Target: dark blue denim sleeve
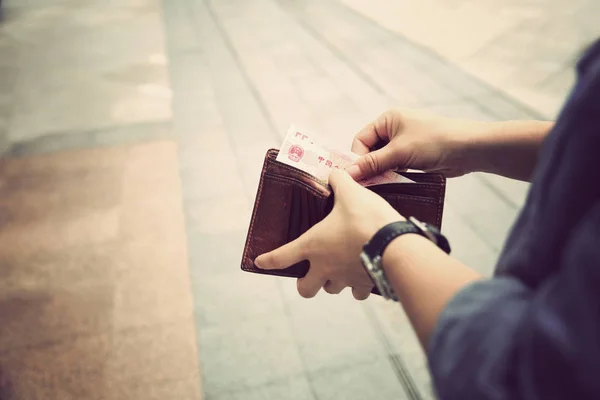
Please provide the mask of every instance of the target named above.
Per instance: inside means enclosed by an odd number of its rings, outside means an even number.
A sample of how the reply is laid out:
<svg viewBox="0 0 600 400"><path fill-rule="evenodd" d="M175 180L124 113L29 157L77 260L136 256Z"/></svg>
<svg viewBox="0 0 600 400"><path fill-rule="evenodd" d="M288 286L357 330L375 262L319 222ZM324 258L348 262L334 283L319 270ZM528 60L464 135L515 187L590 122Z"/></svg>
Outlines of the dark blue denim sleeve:
<svg viewBox="0 0 600 400"><path fill-rule="evenodd" d="M430 342L428 352L431 372L440 399L539 399L570 398L577 399L600 398L600 205L596 204L579 224L566 245L557 273L548 277L537 288L528 287L515 277L498 277L470 285L454 297L443 312Z"/></svg>

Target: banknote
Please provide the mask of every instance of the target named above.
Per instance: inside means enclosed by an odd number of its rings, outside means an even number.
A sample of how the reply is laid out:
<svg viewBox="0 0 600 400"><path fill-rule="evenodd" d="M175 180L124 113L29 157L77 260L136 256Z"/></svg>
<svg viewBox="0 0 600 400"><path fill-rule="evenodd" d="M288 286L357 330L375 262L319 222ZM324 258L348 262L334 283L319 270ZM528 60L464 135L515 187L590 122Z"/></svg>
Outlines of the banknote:
<svg viewBox="0 0 600 400"><path fill-rule="evenodd" d="M333 168L344 169L353 164L360 156L351 152L345 152L331 147L320 137L315 133L291 124L277 157L277 161L295 167L312 175L324 183L328 184L328 176ZM371 178L361 180L359 183L364 186L380 184L404 182L413 182L412 180L391 171L386 171L384 173Z"/></svg>

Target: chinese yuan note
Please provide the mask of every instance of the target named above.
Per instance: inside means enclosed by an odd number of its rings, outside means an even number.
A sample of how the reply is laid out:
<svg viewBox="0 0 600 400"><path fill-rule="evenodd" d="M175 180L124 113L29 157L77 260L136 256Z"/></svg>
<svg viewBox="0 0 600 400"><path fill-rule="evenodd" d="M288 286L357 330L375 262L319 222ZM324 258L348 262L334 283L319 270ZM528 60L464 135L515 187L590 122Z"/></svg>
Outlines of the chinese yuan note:
<svg viewBox="0 0 600 400"><path fill-rule="evenodd" d="M353 164L359 157L358 155L350 152L345 152L329 148L324 145L324 141L316 134L292 125L289 129L277 157L277 161L297 168L314 176L327 185L328 177L333 168L344 169ZM359 181L360 185L367 186L379 184L405 182L414 182L409 179L391 171L387 171L377 176Z"/></svg>

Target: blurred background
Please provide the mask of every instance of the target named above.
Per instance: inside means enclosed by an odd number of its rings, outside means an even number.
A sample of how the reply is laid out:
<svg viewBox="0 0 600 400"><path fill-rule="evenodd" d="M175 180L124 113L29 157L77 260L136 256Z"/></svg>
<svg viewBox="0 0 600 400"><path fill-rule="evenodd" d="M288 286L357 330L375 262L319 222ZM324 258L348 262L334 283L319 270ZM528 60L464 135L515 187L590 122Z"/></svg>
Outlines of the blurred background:
<svg viewBox="0 0 600 400"><path fill-rule="evenodd" d="M0 351L0 399L434 399L424 355L400 307L375 298L356 303L349 292L307 300L298 297L293 280L241 273L241 255L265 151L280 144L291 122L318 132L347 149L355 132L386 109L395 106L422 108L450 116L481 120L554 119L574 80L573 67L585 46L599 35L600 3L594 0L423 0L417 1L341 0L3 0L0 27ZM458 259L489 275L505 238L526 195L528 185L484 174L473 174L449 181L443 224Z"/></svg>

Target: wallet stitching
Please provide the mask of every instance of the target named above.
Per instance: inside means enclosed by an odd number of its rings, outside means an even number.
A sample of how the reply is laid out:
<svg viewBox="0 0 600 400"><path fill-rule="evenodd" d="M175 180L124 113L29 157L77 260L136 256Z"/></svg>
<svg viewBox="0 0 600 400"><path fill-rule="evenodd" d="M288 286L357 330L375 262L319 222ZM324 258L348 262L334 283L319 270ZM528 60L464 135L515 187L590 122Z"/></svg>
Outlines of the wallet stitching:
<svg viewBox="0 0 600 400"><path fill-rule="evenodd" d="M412 183L406 182L401 182L398 184L414 185L416 185L412 188L417 187L421 189L432 189L436 190L440 188L440 184L436 184L424 183L416 182ZM366 186L366 188L371 188L377 186L385 187L385 186L389 184L376 184L378 185L374 185Z"/></svg>
<svg viewBox="0 0 600 400"><path fill-rule="evenodd" d="M259 186L257 193L251 221L249 229L249 234L246 243L243 256L242 269L247 270L250 268L245 265L245 261L248 257L249 245L251 244L254 230L253 229L256 217L259 199L261 198L264 180L265 174L267 167L268 157L264 164L260 179ZM251 261L254 267L254 260Z"/></svg>
<svg viewBox="0 0 600 400"><path fill-rule="evenodd" d="M443 199L442 201L441 196L438 195L438 206L437 221L437 225L441 227L442 211Z"/></svg>
<svg viewBox="0 0 600 400"><path fill-rule="evenodd" d="M437 194L436 196L437 200L411 195L404 195L400 194L394 195L396 198L400 198L410 200L436 205L436 224L441 227L443 207L442 208L444 200L441 195L443 187L445 187L445 183L441 183L443 184L436 188Z"/></svg>
<svg viewBox="0 0 600 400"><path fill-rule="evenodd" d="M284 183L288 183L292 184L299 185L303 188L310 191L317 196L323 198L329 197L320 192L316 189L312 187L308 184L296 178L285 176L278 176L267 172L263 176L267 178ZM415 195L406 194L388 193L382 194L376 193L382 197L389 196L393 196L394 198L398 198L437 205L439 204L439 201L433 198Z"/></svg>
<svg viewBox="0 0 600 400"><path fill-rule="evenodd" d="M438 207L437 224L440 229L441 229L443 213L443 207L445 198L445 194L446 180L443 180L440 185L438 189Z"/></svg>
<svg viewBox="0 0 600 400"><path fill-rule="evenodd" d="M394 197L408 200L412 200L417 202L426 203L437 205L438 203L437 201L431 198L428 198L412 195L394 194ZM383 197L385 200L385 196L381 195L379 196Z"/></svg>
<svg viewBox="0 0 600 400"><path fill-rule="evenodd" d="M320 197L327 197L329 196L320 192L316 189L311 187L311 186L300 180L292 177L284 176L278 176L267 172L265 173L265 177L281 182L294 184L299 185L304 188L310 191L314 194Z"/></svg>
<svg viewBox="0 0 600 400"><path fill-rule="evenodd" d="M263 274L277 276L281 276L295 278L298 276L296 274L292 273L285 272L285 270L263 270L256 268L252 268L254 269L245 269L245 271L250 272Z"/></svg>
<svg viewBox="0 0 600 400"><path fill-rule="evenodd" d="M329 188L324 183L316 178L312 175L306 172L294 167L290 166L279 161L275 160L267 160L270 162L274 163L279 167L281 167L290 171L294 173L298 173L308 178L322 186L326 189Z"/></svg>
<svg viewBox="0 0 600 400"><path fill-rule="evenodd" d="M294 173L298 173L306 177L320 185L325 188L328 188L328 185L324 184L323 182L316 178L312 175L298 168L291 166L280 161L267 159L268 162L276 164L277 166L288 170ZM418 185L420 189L421 188L430 189L439 189L440 183L422 182L414 182L410 184ZM383 186L386 184L379 184L370 186ZM266 173L269 174L269 172Z"/></svg>
<svg viewBox="0 0 600 400"><path fill-rule="evenodd" d="M267 158L261 176L260 180L254 208L253 210L252 217L249 229L249 234L246 243L243 256L242 268L243 270L252 271L251 267L246 266L246 260L249 260L248 254L249 246L253 238L253 228L255 223L258 203L261 197L264 184L264 179L268 177L280 182L288 182L292 184L300 185L319 197L324 195L317 190L313 188L301 181L291 177L280 177L267 172L267 164L274 161ZM250 260L252 263L254 266L254 261ZM289 169L293 171L291 166Z"/></svg>

